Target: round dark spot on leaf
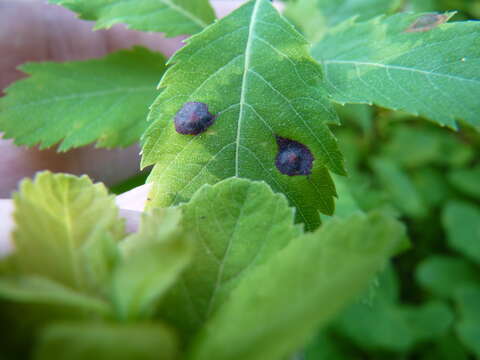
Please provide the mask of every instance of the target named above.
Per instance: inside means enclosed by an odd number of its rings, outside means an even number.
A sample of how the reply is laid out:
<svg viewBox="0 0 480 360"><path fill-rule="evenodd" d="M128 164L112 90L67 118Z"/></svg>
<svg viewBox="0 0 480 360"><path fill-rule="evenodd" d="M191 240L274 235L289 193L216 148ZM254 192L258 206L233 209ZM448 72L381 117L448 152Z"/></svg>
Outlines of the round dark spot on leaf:
<svg viewBox="0 0 480 360"><path fill-rule="evenodd" d="M278 155L277 153L275 164L278 170L283 174L290 176L303 175L307 175L311 174L314 158L310 150L305 145L293 140L276 136L276 139L278 147Z"/></svg>
<svg viewBox="0 0 480 360"><path fill-rule="evenodd" d="M215 120L215 116L209 113L207 104L199 102L186 102L183 106L177 113L174 118L175 128L178 133L188 135L196 135L201 133L205 131L213 124Z"/></svg>

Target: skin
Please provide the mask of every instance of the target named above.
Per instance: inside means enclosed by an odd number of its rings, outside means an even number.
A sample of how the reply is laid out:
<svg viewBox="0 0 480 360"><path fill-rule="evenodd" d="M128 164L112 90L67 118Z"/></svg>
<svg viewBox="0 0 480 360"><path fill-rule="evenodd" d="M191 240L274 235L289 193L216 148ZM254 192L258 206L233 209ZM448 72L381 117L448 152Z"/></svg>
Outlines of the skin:
<svg viewBox="0 0 480 360"><path fill-rule="evenodd" d="M142 45L161 52L170 57L182 44L182 40L186 37L166 38L158 33L145 33L129 30L121 25L116 25L107 30L92 31L93 23L77 19L73 13L61 7L38 0L0 0L0 69L0 96L4 95L3 90L11 83L26 76L15 68L26 61L58 61L81 60L101 57L112 51L137 45ZM95 181L101 181L109 185L125 179L137 173L140 159L138 146L114 150L96 149L91 146L73 150L66 153L56 153L55 149L42 150L15 146L11 140L2 139L0 134L0 258L13 249L10 236L14 227L13 212L13 203L9 198L21 179L34 176L37 171L46 170L76 174L87 174ZM120 216L126 219L127 232L136 231L150 186L143 185L117 197L117 204L120 209ZM213 0L212 4L218 17L223 17L239 6L244 0Z"/></svg>

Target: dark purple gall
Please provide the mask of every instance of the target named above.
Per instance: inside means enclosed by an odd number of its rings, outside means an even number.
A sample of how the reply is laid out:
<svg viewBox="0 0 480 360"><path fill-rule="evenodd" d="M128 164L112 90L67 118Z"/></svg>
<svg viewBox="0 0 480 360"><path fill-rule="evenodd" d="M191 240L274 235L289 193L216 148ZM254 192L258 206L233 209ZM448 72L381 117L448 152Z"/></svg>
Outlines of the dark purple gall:
<svg viewBox="0 0 480 360"><path fill-rule="evenodd" d="M312 170L314 157L308 147L296 141L276 136L276 139L278 147L278 155L277 153L275 164L277 168L281 173L289 176L304 175L310 175Z"/></svg>
<svg viewBox="0 0 480 360"><path fill-rule="evenodd" d="M177 113L174 118L175 128L178 133L188 135L197 135L205 131L214 123L216 116L209 113L207 104L199 102L186 102L183 106Z"/></svg>

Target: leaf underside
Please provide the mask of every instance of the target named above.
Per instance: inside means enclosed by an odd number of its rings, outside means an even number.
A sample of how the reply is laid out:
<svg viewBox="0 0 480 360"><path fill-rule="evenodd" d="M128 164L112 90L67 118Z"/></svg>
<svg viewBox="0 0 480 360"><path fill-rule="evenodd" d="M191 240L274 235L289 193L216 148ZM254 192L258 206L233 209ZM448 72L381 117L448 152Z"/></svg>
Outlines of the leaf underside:
<svg viewBox="0 0 480 360"><path fill-rule="evenodd" d="M163 72L165 59L162 55L140 47L136 47L131 50L123 50L109 55L102 59L56 63L50 62L25 64L19 68L31 76L15 83L6 90L7 95L0 100L0 131L4 132L4 138L13 138L16 144L32 146L39 144L41 149L50 147L60 142L58 150L64 151L96 142L97 147L124 147L138 141L147 126L146 119L148 107L156 96L156 82Z"/></svg>
<svg viewBox="0 0 480 360"><path fill-rule="evenodd" d="M321 69L308 53L308 42L265 0L248 2L228 16L188 40L188 44L172 57L172 65L161 80L160 87L165 88L153 106L149 118L153 123L144 135L142 166L155 165L148 182L154 182L153 205L166 206L187 200L205 183L212 184L229 177L239 177L266 181L275 191L284 193L297 209L298 220L306 223L309 230L319 225L319 210L328 214L333 212L334 186L328 171L344 174L343 159L327 124L338 122L322 87ZM309 147L314 157L312 174L308 176L289 176L281 174L274 165L277 152L276 135L297 141ZM217 115L215 123L205 132L196 136L181 135L175 131L173 117L187 101L203 102L208 105L210 112Z"/></svg>
<svg viewBox="0 0 480 360"><path fill-rule="evenodd" d="M64 6L77 13L83 19L96 21L95 29L108 28L117 23L122 23L132 29L147 31L164 32L166 36L171 37L181 35L194 34L206 27L215 19L215 14L208 0L115 0L111 1L99 0L51 0L49 1Z"/></svg>
<svg viewBox="0 0 480 360"><path fill-rule="evenodd" d="M378 17L368 22L358 23L354 20L347 21L332 30L327 36L314 46L312 53L317 60L323 63L325 76L330 91L335 101L342 103L363 103L374 104L396 110L403 110L412 114L426 117L442 125L456 128L456 120L462 120L478 129L480 125L479 114L480 107L480 23L475 21L444 23L452 14L438 14L438 23L415 32L415 25L427 21L432 14L413 14L403 13L388 17Z"/></svg>

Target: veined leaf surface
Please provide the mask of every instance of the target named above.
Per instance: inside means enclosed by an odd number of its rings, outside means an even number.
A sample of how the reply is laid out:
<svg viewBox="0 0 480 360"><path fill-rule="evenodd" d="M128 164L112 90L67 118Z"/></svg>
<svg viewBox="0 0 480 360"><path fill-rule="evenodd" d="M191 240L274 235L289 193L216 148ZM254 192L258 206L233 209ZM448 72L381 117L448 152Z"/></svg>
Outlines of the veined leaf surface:
<svg viewBox="0 0 480 360"><path fill-rule="evenodd" d="M182 333L188 336L194 333L215 311L225 301L236 286L246 275L260 264L264 263L291 241L303 233L301 225L294 225L294 212L283 195L273 193L266 183L252 182L245 179L230 178L212 186L207 185L201 188L188 203L182 206L184 214L182 224L186 231L195 237L198 244L191 264L181 276L180 280L162 305L161 314L166 316L169 323L183 330Z"/></svg>
<svg viewBox="0 0 480 360"><path fill-rule="evenodd" d="M212 359L221 360L274 360L286 358L306 343L316 329L327 324L340 309L362 291L376 273L385 263L403 237L403 229L396 220L377 214L353 216L345 220L332 219L316 231L297 238L262 265L257 267L244 277L228 299L219 309L200 332L189 359L194 360Z"/></svg>
<svg viewBox="0 0 480 360"><path fill-rule="evenodd" d="M21 184L19 193L14 194L15 211L14 216L17 227L13 233L15 252L11 255L13 264L18 274L29 276L42 276L76 290L94 293L105 291L105 281L117 256L116 242L124 236L124 224L118 215L113 196L109 196L104 184L93 184L86 176L78 177L62 174L54 175L46 171L37 175L34 181L24 180Z"/></svg>
<svg viewBox="0 0 480 360"><path fill-rule="evenodd" d="M159 86L165 88L153 106L150 116L152 123L144 138L142 166L156 164L148 181L154 182L153 205L168 206L188 199L205 183L212 184L229 177L239 177L266 181L275 191L284 193L297 209L298 219L306 223L308 228L315 228L319 223L319 210L329 214L333 212L333 197L336 193L328 170L344 174L343 159L327 124L337 122L337 118L323 90L321 69L308 53L308 42L265 0L250 1L222 20L189 39L187 45L174 55L170 61L172 65L163 78ZM308 176L287 176L279 172L275 165L277 150L276 135L305 144L314 155L312 174ZM178 134L175 130L173 119L185 103L192 101L205 103L217 117L215 123L205 132L195 136Z"/></svg>
<svg viewBox="0 0 480 360"><path fill-rule="evenodd" d="M211 23L215 18L214 12L208 0L112 0L108 1L102 0L50 0L50 2L62 5L79 14L82 19L91 20L96 20L95 29L108 28L117 23L123 23L132 29L147 31L153 31L164 32L168 37L187 34L193 34L200 31Z"/></svg>
<svg viewBox="0 0 480 360"><path fill-rule="evenodd" d="M480 105L480 22L472 21L445 23L453 14L409 14L403 13L388 17L378 17L368 22L358 23L354 20L347 21L335 28L313 48L313 56L324 65L325 78L335 101L342 103L363 103L374 104L396 110L403 110L412 114L424 116L440 124L456 128L456 120L462 120L480 129L479 113ZM419 25L431 22L431 28L423 27Z"/></svg>
<svg viewBox="0 0 480 360"><path fill-rule="evenodd" d="M6 90L7 96L0 99L0 131L5 132L5 137L14 139L16 144L32 146L39 144L41 148L47 148L60 142L59 151L66 151L72 148L86 145L93 142L99 147L124 147L138 141L147 126L145 118L148 112L148 107L155 98L155 83L163 72L165 59L162 55L140 47L129 50L123 50L109 55L101 59L60 63L28 63L19 68L31 76L15 83Z"/></svg>

